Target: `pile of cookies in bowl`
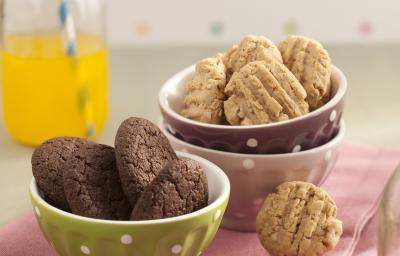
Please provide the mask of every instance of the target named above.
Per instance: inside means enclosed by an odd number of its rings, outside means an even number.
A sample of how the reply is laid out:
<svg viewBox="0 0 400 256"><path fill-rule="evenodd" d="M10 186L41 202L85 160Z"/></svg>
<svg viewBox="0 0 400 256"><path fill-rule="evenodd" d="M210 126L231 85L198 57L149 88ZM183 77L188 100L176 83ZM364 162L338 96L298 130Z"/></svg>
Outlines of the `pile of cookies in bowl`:
<svg viewBox="0 0 400 256"><path fill-rule="evenodd" d="M171 77L162 87L159 93L159 105L163 118L159 124L160 128L166 135L174 149L195 154L211 161L221 168L227 175L231 184L231 198L222 223L223 227L243 231L256 231L256 218L266 195L274 191L279 184L288 181L304 181L319 185L327 178L338 156L338 148L344 137L345 127L342 115L347 84L344 74L332 64L328 53L318 41L302 36L291 36L276 45L266 37L249 35L222 53L201 60Z"/></svg>
<svg viewBox="0 0 400 256"><path fill-rule="evenodd" d="M228 178L219 167L205 159L188 153L174 151L167 138L155 124L143 118L131 117L122 122L116 134L114 147L97 143L79 137L59 137L48 140L36 148L32 156L32 170L34 178L31 183L30 194L37 221L45 237L60 255L198 255L208 247L218 229L229 199L230 187Z"/></svg>

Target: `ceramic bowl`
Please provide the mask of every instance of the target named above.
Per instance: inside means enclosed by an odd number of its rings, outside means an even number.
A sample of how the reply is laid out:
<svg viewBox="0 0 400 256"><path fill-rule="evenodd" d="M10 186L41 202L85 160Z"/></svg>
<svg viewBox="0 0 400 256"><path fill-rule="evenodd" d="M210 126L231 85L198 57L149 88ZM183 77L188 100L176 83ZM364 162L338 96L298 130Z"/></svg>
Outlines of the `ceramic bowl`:
<svg viewBox="0 0 400 256"><path fill-rule="evenodd" d="M180 115L186 93L185 85L194 75L195 66L193 65L171 77L162 87L159 93L159 104L164 120L167 122L169 130L178 138L187 142L203 147L229 152L243 153L266 154L296 152L302 150L313 148L323 144L330 140L337 133L344 106L344 98L347 87L346 79L343 73L336 67L332 65L332 72L331 81L333 90L331 100L319 109L300 117L285 121L268 124L258 125L236 126L208 124L188 119Z"/></svg>
<svg viewBox="0 0 400 256"><path fill-rule="evenodd" d="M209 206L192 213L176 217L157 220L135 221L111 221L82 217L58 209L50 205L42 198L41 193L38 189L35 180L31 181L30 194L32 203L37 221L45 237L60 255L66 256L87 255L111 255L115 256L130 255L157 255L161 256L176 255L185 255L189 256L198 255L205 250L213 239L219 226L227 205L230 191L230 186L228 178L220 168L203 158L186 153L177 152L179 157L187 157L198 161L207 175L209 188Z"/></svg>
<svg viewBox="0 0 400 256"><path fill-rule="evenodd" d="M267 194L275 190L278 185L286 181L307 181L319 185L327 178L334 165L338 155L338 148L343 139L345 132L345 126L342 120L338 134L328 142L318 147L312 149L294 153L262 155L260 154L243 154L226 152L200 147L186 142L177 138L168 132L165 123L159 123L160 127L166 135L174 149L181 151L186 151L209 160L219 166L227 175L231 184L231 195L228 207L221 226L228 228L243 231L255 231L255 219L262 203Z"/></svg>

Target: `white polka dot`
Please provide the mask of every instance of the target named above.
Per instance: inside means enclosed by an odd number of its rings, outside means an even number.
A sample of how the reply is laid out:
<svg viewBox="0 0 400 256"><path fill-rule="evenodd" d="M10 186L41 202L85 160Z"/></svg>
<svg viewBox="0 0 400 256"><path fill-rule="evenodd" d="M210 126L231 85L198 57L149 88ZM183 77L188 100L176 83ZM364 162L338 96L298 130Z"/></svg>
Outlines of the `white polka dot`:
<svg viewBox="0 0 400 256"><path fill-rule="evenodd" d="M330 115L329 119L332 123L335 119L337 114L336 110L333 110Z"/></svg>
<svg viewBox="0 0 400 256"><path fill-rule="evenodd" d="M86 255L89 255L90 254L90 250L87 246L83 245L80 247L81 252Z"/></svg>
<svg viewBox="0 0 400 256"><path fill-rule="evenodd" d="M251 159L245 159L243 162L243 167L247 169L253 169L255 165L255 162Z"/></svg>
<svg viewBox="0 0 400 256"><path fill-rule="evenodd" d="M258 206L262 204L264 200L264 198L260 198L262 197L255 199L253 202L254 205Z"/></svg>
<svg viewBox="0 0 400 256"><path fill-rule="evenodd" d="M221 215L221 211L219 208L214 215L213 218L213 222L217 221L220 217Z"/></svg>
<svg viewBox="0 0 400 256"><path fill-rule="evenodd" d="M301 150L301 145L297 145L293 148L292 152L294 153L302 151Z"/></svg>
<svg viewBox="0 0 400 256"><path fill-rule="evenodd" d="M122 235L120 239L122 244L123 244L127 245L132 243L133 239L131 235L127 234L123 234L125 235Z"/></svg>
<svg viewBox="0 0 400 256"><path fill-rule="evenodd" d="M328 161L331 159L332 155L332 151L330 150L328 150L325 154L325 160Z"/></svg>
<svg viewBox="0 0 400 256"><path fill-rule="evenodd" d="M238 218L244 218L245 216L245 214L240 212L236 212L238 213L235 213L235 216Z"/></svg>
<svg viewBox="0 0 400 256"><path fill-rule="evenodd" d="M171 124L167 124L167 128L170 132L171 134L175 135L176 133L176 131L169 125Z"/></svg>
<svg viewBox="0 0 400 256"><path fill-rule="evenodd" d="M181 245L179 244L174 245L171 249L171 251L173 254L177 254L181 253L182 249L183 249Z"/></svg>
<svg viewBox="0 0 400 256"><path fill-rule="evenodd" d="M248 139L246 144L247 144L248 147L257 147L258 145L258 141L256 139L252 138Z"/></svg>
<svg viewBox="0 0 400 256"><path fill-rule="evenodd" d="M35 206L35 211L38 217L42 216L41 215L39 208Z"/></svg>

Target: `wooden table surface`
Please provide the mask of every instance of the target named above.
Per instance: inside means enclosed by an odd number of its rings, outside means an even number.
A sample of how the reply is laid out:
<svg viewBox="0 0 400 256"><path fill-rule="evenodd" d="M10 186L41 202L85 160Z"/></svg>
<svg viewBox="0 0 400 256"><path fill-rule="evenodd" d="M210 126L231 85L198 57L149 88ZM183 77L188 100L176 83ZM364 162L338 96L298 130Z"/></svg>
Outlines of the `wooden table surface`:
<svg viewBox="0 0 400 256"><path fill-rule="evenodd" d="M345 111L345 120L347 124L346 140L349 142L376 145L400 146L400 45L343 45L327 47L335 65L342 69L347 76L349 87ZM130 116L141 116L156 122L160 117L157 102L157 93L163 82L174 73L204 57L210 56L218 51L222 51L225 47L178 47L176 48L114 48L110 50L110 96L111 106L109 120L104 131L97 141L112 145L117 128L121 121ZM28 190L31 177L30 157L33 149L19 144L12 140L7 133L0 113L0 228L30 209Z"/></svg>

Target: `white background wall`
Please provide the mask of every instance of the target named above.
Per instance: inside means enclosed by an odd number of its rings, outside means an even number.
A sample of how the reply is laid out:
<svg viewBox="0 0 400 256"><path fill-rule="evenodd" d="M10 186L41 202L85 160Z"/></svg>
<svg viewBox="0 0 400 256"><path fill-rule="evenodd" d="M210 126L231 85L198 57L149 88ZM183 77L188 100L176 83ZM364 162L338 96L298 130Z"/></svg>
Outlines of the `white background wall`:
<svg viewBox="0 0 400 256"><path fill-rule="evenodd" d="M273 40L280 40L288 34L296 33L306 35L327 43L341 43L354 42L359 43L382 42L400 42L400 0L273 0L200 0L196 1L190 0L104 0L108 3L107 13L107 32L109 41L112 45L157 44L181 45L226 44L238 41L243 35L251 33L265 35Z"/></svg>

